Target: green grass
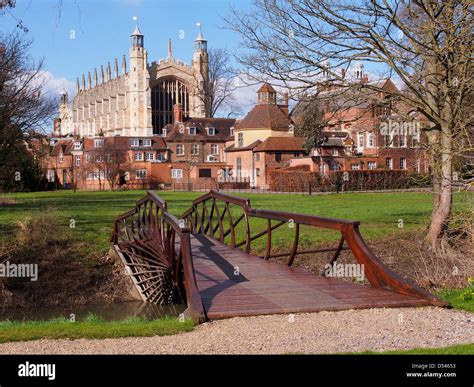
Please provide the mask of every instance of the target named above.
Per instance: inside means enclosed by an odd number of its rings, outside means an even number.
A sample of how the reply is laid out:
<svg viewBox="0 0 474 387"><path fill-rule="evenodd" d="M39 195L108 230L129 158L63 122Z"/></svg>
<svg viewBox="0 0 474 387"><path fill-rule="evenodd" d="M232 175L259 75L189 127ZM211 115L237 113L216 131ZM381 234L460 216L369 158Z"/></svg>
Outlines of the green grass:
<svg viewBox="0 0 474 387"><path fill-rule="evenodd" d="M452 307L456 309L460 309L468 311L474 313L474 299L468 300L464 300L461 295L467 288L463 289L443 290L437 293L437 295L450 303Z"/></svg>
<svg viewBox="0 0 474 387"><path fill-rule="evenodd" d="M364 236L368 240L422 228L427 224L432 208L433 196L428 193L402 192L404 193L363 193L312 195L239 194L250 199L253 207L317 215L319 216L357 220L361 221L361 230ZM4 195L15 200L15 204L7 206L0 206L0 230L5 235L11 234L17 222L29 215L40 214L46 211L53 211L63 225L80 239L92 243L95 249L107 250L114 217L132 208L135 202L144 195L146 191L87 192L57 191L56 192L22 193ZM179 216L190 206L191 200L203 193L160 191L159 195L168 202L170 211ZM334 235L328 232L315 233L314 230L302 230L301 240L302 244L312 244L319 241L334 240ZM454 196L454 210L462 211L474 195L465 193ZM281 234L275 234L274 245L287 244L293 234L292 230L282 227ZM265 220L255 220L254 230L259 231L266 227ZM68 227L72 218L75 222L75 228ZM399 219L403 219L403 228L398 227Z"/></svg>
<svg viewBox="0 0 474 387"><path fill-rule="evenodd" d="M72 322L67 319L63 318L54 319L46 321L27 321L23 322L9 321L4 321L0 322L0 343L46 339L77 339L81 338L92 339L119 338L124 337L159 336L170 335L193 330L194 326L193 322L189 320L181 321L177 319L168 318L153 320L135 317L120 321L104 321L99 316L92 315L81 321Z"/></svg>

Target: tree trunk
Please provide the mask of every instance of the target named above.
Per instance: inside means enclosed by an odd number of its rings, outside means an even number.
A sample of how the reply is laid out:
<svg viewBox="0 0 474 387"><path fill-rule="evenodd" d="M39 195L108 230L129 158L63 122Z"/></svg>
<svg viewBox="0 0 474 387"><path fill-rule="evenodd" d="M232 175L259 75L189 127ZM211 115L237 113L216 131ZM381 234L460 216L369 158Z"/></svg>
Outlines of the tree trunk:
<svg viewBox="0 0 474 387"><path fill-rule="evenodd" d="M452 140L447 130L442 130L441 135L441 145L442 153L438 163L435 160L433 173L434 179L434 187L435 191L434 206L426 239L433 249L437 249L448 223L452 207L452 158L451 156Z"/></svg>

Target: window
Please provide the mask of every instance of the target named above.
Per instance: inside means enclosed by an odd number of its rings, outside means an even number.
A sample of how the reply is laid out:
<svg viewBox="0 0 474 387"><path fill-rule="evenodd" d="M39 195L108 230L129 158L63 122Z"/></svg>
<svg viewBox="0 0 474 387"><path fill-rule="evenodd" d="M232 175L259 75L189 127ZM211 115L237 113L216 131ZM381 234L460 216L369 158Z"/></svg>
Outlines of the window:
<svg viewBox="0 0 474 387"><path fill-rule="evenodd" d="M275 161L280 162L281 162L282 158L282 154L280 153L275 153Z"/></svg>
<svg viewBox="0 0 474 387"><path fill-rule="evenodd" d="M192 136L196 135L197 130L196 129L195 127L190 127L189 130L189 135L194 135Z"/></svg>
<svg viewBox="0 0 474 387"><path fill-rule="evenodd" d="M199 145L197 144L192 144L191 149L191 155L198 155L199 153Z"/></svg>
<svg viewBox="0 0 474 387"><path fill-rule="evenodd" d="M141 169L136 171L136 178L139 179L146 179L147 177L147 170L143 169Z"/></svg>
<svg viewBox="0 0 474 387"><path fill-rule="evenodd" d="M211 176L211 169L199 169L199 177L202 178L210 178Z"/></svg>
<svg viewBox="0 0 474 387"><path fill-rule="evenodd" d="M387 147L392 146L392 138L390 134L388 134L384 136L385 140L385 146Z"/></svg>
<svg viewBox="0 0 474 387"><path fill-rule="evenodd" d="M163 128L162 131L162 136L165 137L166 137L167 133L167 129L165 128Z"/></svg>
<svg viewBox="0 0 474 387"><path fill-rule="evenodd" d="M243 147L243 134L244 133L240 132L238 134L238 145L239 149L241 147Z"/></svg>
<svg viewBox="0 0 474 387"><path fill-rule="evenodd" d="M368 169L371 170L375 170L377 167L377 163L374 161L369 161L368 164Z"/></svg>
<svg viewBox="0 0 474 387"><path fill-rule="evenodd" d="M386 167L389 169L393 169L393 159L391 158L386 158Z"/></svg>
<svg viewBox="0 0 474 387"><path fill-rule="evenodd" d="M99 148L103 146L104 142L104 140L102 139L95 139L94 142L94 146L95 148Z"/></svg>
<svg viewBox="0 0 474 387"><path fill-rule="evenodd" d="M339 155L339 153L338 149L333 149L332 155L336 157L340 156Z"/></svg>
<svg viewBox="0 0 474 387"><path fill-rule="evenodd" d="M137 139L132 139L131 142L131 146L134 147L138 147L139 145L139 140Z"/></svg>
<svg viewBox="0 0 474 387"><path fill-rule="evenodd" d="M406 159L407 158L400 158L400 169L405 170L407 166Z"/></svg>
<svg viewBox="0 0 474 387"><path fill-rule="evenodd" d="M371 132L369 132L368 135L368 139L367 143L368 142L367 146L370 147L374 147L374 134Z"/></svg>
<svg viewBox="0 0 474 387"><path fill-rule="evenodd" d="M233 136L234 136L234 127L231 127L230 130L230 135Z"/></svg>
<svg viewBox="0 0 474 387"><path fill-rule="evenodd" d="M401 147L405 147L407 146L406 137L405 135L399 135L399 146Z"/></svg>
<svg viewBox="0 0 474 387"><path fill-rule="evenodd" d="M89 163L91 160L91 156L92 155L88 154L86 156L86 163Z"/></svg>
<svg viewBox="0 0 474 387"><path fill-rule="evenodd" d="M153 161L154 159L154 153L148 152L146 152L145 156L145 160L148 161Z"/></svg>
<svg viewBox="0 0 474 387"><path fill-rule="evenodd" d="M320 156L319 151L318 149L314 149L313 154L313 156Z"/></svg>
<svg viewBox="0 0 474 387"><path fill-rule="evenodd" d="M64 161L63 157L63 153L61 153L58 155L58 159L59 163L63 163L63 159Z"/></svg>
<svg viewBox="0 0 474 387"><path fill-rule="evenodd" d="M420 171L420 160L418 159L419 160L415 160L414 165L414 171L415 173L419 173Z"/></svg>
<svg viewBox="0 0 474 387"><path fill-rule="evenodd" d="M260 168L256 168L256 176L259 177L261 175Z"/></svg>
<svg viewBox="0 0 474 387"><path fill-rule="evenodd" d="M77 155L76 157L75 155L75 165L78 167L82 166L81 165L81 157Z"/></svg>
<svg viewBox="0 0 474 387"><path fill-rule="evenodd" d="M166 160L165 154L161 153L158 153L156 158L158 161L162 161L161 162Z"/></svg>
<svg viewBox="0 0 474 387"><path fill-rule="evenodd" d="M215 134L215 128L211 127L209 127L208 130L208 135L210 136L214 136Z"/></svg>
<svg viewBox="0 0 474 387"><path fill-rule="evenodd" d="M255 161L260 161L260 153L255 153Z"/></svg>
<svg viewBox="0 0 474 387"><path fill-rule="evenodd" d="M351 164L351 170L356 171L354 170L359 170L360 168L360 164Z"/></svg>
<svg viewBox="0 0 474 387"><path fill-rule="evenodd" d="M364 134L363 132L359 132L358 135L358 146L359 148L363 148L364 146Z"/></svg>
<svg viewBox="0 0 474 387"><path fill-rule="evenodd" d="M171 170L172 174L172 178L175 179L181 179L183 175L183 173L182 169L173 169Z"/></svg>
<svg viewBox="0 0 474 387"><path fill-rule="evenodd" d="M237 177L242 177L242 160L239 156L236 161L237 167Z"/></svg>
<svg viewBox="0 0 474 387"><path fill-rule="evenodd" d="M218 145L216 144L212 144L211 147L211 154L214 155L218 155L219 151L218 149Z"/></svg>
<svg viewBox="0 0 474 387"><path fill-rule="evenodd" d="M80 150L81 148L81 142L75 142L74 147L75 150Z"/></svg>
<svg viewBox="0 0 474 387"><path fill-rule="evenodd" d="M179 143L176 147L176 152L177 156L184 156L184 145L180 144Z"/></svg>
<svg viewBox="0 0 474 387"><path fill-rule="evenodd" d="M135 161L142 161L143 159L143 153L139 152L141 153L135 153L134 158Z"/></svg>
<svg viewBox="0 0 474 387"><path fill-rule="evenodd" d="M144 139L143 142L143 146L145 147L149 147L153 144L152 143L151 139Z"/></svg>
<svg viewBox="0 0 474 387"><path fill-rule="evenodd" d="M419 145L420 138L420 134L418 130L418 132L412 136L412 146L415 147Z"/></svg>

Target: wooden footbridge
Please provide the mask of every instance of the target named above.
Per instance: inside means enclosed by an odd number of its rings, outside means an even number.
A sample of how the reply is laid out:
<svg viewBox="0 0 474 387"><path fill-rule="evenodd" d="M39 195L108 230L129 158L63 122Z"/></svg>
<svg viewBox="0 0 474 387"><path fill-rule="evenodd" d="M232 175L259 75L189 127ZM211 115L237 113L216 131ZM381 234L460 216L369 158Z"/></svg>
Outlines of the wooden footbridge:
<svg viewBox="0 0 474 387"><path fill-rule="evenodd" d="M212 191L193 201L191 206L179 219L168 211L166 202L149 190L146 196L137 202L134 208L116 219L111 242L114 249L125 265L144 301L157 304L186 303L188 316L199 322L209 319L265 314L307 312L378 307L401 307L430 305L447 306L445 302L399 276L383 264L366 245L358 229L359 222L325 218L301 214L252 208L249 200ZM298 255L331 254L329 263L334 265L342 251L348 251L364 269L364 275L370 286L315 274L291 266ZM329 230L338 235L335 247L303 249L300 239L303 226L310 231ZM272 239L277 229L287 226L293 237L289 251L282 252L272 247ZM253 244L260 240L261 255L257 255ZM260 230L256 232L251 228L256 223Z"/></svg>

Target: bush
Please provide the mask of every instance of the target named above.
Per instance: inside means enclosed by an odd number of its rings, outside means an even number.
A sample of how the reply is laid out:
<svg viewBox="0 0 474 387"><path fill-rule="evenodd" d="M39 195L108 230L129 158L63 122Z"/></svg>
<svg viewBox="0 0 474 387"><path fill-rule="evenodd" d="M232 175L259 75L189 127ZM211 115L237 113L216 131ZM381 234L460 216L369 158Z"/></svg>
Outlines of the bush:
<svg viewBox="0 0 474 387"><path fill-rule="evenodd" d="M407 171L395 170L345 171L330 172L327 176L316 172L312 172L295 170L276 170L270 172L270 182L269 186L272 191L296 192L313 191L323 192L356 191L390 189L401 189L409 187L410 178Z"/></svg>

